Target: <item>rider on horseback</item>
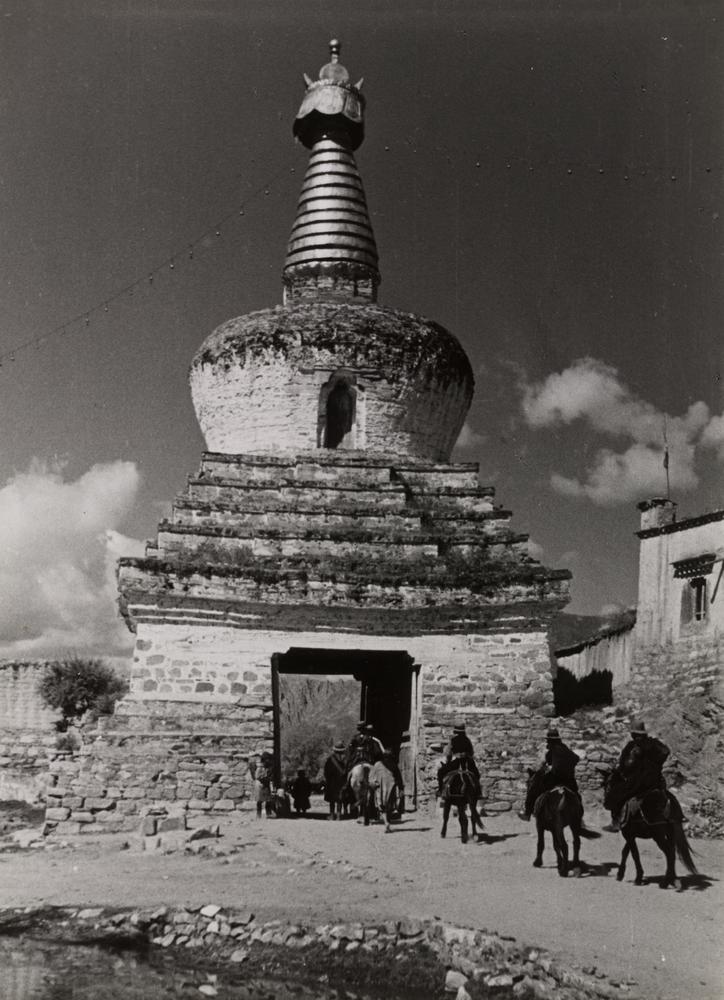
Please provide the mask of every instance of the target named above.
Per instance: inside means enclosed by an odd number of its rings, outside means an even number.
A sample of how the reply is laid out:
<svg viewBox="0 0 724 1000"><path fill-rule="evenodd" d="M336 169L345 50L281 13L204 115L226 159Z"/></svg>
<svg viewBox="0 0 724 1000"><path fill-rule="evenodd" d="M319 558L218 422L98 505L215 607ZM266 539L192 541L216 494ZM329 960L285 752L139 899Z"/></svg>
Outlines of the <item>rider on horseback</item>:
<svg viewBox="0 0 724 1000"><path fill-rule="evenodd" d="M374 746L371 742L366 732L367 725L363 720L357 724L357 732L350 741L347 751L347 762L346 767L348 775L352 768L361 763L373 764L374 760Z"/></svg>
<svg viewBox="0 0 724 1000"><path fill-rule="evenodd" d="M663 774L663 766L670 753L669 747L659 740L648 735L645 725L642 721L638 720L632 723L630 732L631 738L622 750L616 769L624 780L624 785L621 806L617 809L612 809L612 823L603 829L619 832L624 806L632 800L640 807L645 794L653 791L666 792L666 784Z"/></svg>
<svg viewBox="0 0 724 1000"><path fill-rule="evenodd" d="M399 800L402 805L401 811L404 811L404 783L401 771L396 756L390 748L385 748L382 742L375 734L375 727L371 724L367 724L365 728L365 733L368 739L371 750L373 764L380 760L385 765L392 774L399 791Z"/></svg>
<svg viewBox="0 0 724 1000"><path fill-rule="evenodd" d="M466 733L464 723L458 723L453 728L452 735L445 752L445 761L440 766L437 773L438 789L438 797L442 794L443 783L446 776L457 770L464 769L473 774L478 788L478 798L479 794L480 778L479 771L474 759L472 743Z"/></svg>
<svg viewBox="0 0 724 1000"><path fill-rule="evenodd" d="M558 729L551 727L546 734L546 754L538 770L531 777L526 797L524 809L517 815L525 821L529 821L537 799L541 794L558 786L562 786L571 790L580 800L581 798L575 775L575 768L580 759L561 739ZM581 801L581 811L583 806Z"/></svg>

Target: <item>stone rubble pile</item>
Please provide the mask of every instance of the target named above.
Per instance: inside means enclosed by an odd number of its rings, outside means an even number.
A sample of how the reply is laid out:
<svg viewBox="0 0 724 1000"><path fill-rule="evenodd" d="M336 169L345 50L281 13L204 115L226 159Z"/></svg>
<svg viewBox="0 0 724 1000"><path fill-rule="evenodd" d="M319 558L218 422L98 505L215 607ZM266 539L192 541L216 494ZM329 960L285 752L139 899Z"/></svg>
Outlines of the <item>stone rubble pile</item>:
<svg viewBox="0 0 724 1000"><path fill-rule="evenodd" d="M409 918L370 925L357 922L326 924L309 927L299 924L286 924L278 919L262 921L249 909L230 910L215 904L114 912L95 908L62 911L67 923L90 926L96 932L118 935L120 930L143 939L162 949L186 949L199 953L206 960L238 965L251 959L255 948L263 946L296 950L314 949L322 964L324 952L335 958L354 955L395 961L416 948L431 951L441 966L445 990L456 994L456 1000L464 1000L472 989L475 995L508 996L529 1000L635 1000L634 981L616 982L590 966L581 971L562 966L543 950L520 945L512 938L432 920ZM20 912L32 913L32 907Z"/></svg>

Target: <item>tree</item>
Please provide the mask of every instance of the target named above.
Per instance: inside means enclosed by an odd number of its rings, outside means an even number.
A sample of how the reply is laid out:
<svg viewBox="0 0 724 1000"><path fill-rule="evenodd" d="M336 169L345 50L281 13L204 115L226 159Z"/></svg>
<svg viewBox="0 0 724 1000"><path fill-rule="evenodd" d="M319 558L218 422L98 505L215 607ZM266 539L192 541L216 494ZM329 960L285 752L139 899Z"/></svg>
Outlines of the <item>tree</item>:
<svg viewBox="0 0 724 1000"><path fill-rule="evenodd" d="M38 691L44 703L51 709L60 710L62 717L55 725L60 732L66 731L69 725L79 723L87 714L92 718L113 712L115 702L125 694L128 688L128 682L100 659L74 656L51 664L39 682Z"/></svg>

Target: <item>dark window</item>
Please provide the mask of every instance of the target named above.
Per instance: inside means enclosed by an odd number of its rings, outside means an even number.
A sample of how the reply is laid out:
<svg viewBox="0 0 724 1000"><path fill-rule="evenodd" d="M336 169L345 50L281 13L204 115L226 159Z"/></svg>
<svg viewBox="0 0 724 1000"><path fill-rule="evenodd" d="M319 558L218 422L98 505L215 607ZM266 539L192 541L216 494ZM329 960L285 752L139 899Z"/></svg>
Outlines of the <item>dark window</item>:
<svg viewBox="0 0 724 1000"><path fill-rule="evenodd" d="M693 616L694 620L700 621L706 618L707 614L707 583L706 579L699 577L691 580L690 584L693 594Z"/></svg>
<svg viewBox="0 0 724 1000"><path fill-rule="evenodd" d="M353 388L346 383L338 382L330 392L327 398L324 443L325 448L336 449L343 443L345 438L351 431L354 425L355 415L355 397Z"/></svg>
<svg viewBox="0 0 724 1000"><path fill-rule="evenodd" d="M704 577L693 577L686 582L682 591L681 610L681 622L683 626L694 622L707 620L707 607L708 591L707 582Z"/></svg>

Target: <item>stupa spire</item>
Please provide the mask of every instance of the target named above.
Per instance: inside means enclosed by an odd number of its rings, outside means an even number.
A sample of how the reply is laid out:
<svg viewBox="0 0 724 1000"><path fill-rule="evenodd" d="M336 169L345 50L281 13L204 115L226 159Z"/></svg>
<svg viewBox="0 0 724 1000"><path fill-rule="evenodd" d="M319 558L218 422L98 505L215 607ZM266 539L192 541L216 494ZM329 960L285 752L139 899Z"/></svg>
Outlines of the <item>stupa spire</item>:
<svg viewBox="0 0 724 1000"><path fill-rule="evenodd" d="M307 89L293 127L294 134L311 152L288 245L283 274L284 300L332 298L376 300L379 281L378 256L362 183L354 156L364 137L364 98L361 92L362 80L352 86L347 69L339 62L340 43L334 38L330 43L330 61L321 68L317 81L305 76Z"/></svg>

